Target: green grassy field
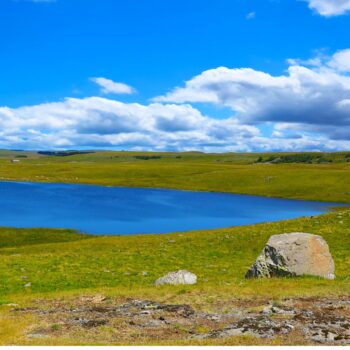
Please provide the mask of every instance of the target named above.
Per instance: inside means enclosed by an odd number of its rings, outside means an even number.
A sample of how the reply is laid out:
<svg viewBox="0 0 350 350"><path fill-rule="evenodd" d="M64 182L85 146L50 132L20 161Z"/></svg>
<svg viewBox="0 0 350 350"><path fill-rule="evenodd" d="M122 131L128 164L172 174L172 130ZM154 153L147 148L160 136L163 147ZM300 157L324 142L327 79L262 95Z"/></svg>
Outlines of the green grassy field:
<svg viewBox="0 0 350 350"><path fill-rule="evenodd" d="M1 229L0 234L0 251L1 255L0 268L0 294L4 299L23 293L57 292L87 288L96 288L117 287L127 292L141 290L145 288L156 292L157 288L152 286L153 281L167 272L180 269L189 269L198 275L199 282L196 288L220 287L231 286L235 295L243 296L252 293L265 296L270 295L279 296L303 293L344 293L349 286L350 252L350 211L338 211L317 217L207 231L198 231L160 235L118 236L100 236L80 235L73 232L58 230ZM244 274L260 252L271 235L286 232L312 232L313 233L322 235L330 245L337 269L337 280L333 281L311 278L301 278L284 280L258 281L245 280ZM291 289L274 289L282 283L293 286ZM31 287L26 287L27 283L31 283Z"/></svg>
<svg viewBox="0 0 350 350"><path fill-rule="evenodd" d="M89 154L60 157L51 156L47 157L33 155L13 164L9 158L9 154L0 159L0 180L11 180L80 183L119 186L151 187L239 193L288 198L341 202L350 202L350 171L349 152L326 154L322 154L326 162L318 163L316 158L311 164L305 163L283 163L277 164L265 163L255 163L260 156L267 160L272 154L206 154L193 152L185 153L147 153L125 152L97 152ZM15 158L18 152L12 153L10 157ZM319 157L320 153L312 153L314 157ZM282 156L287 154L281 153L274 156Z"/></svg>
<svg viewBox="0 0 350 350"><path fill-rule="evenodd" d="M228 301L234 298L250 299L255 298L268 298L272 300L295 296L337 296L350 294L350 210L345 208L321 216L232 228L160 235L118 236L96 236L80 234L70 230L26 229L0 228L0 344L23 344L23 334L17 330L20 323L23 329L31 326L33 320L21 319L11 314L9 304L29 305L38 298L63 299L76 295L103 293L124 298L144 298L175 303L187 303L201 309L208 309L214 300ZM145 153L115 152L103 152L65 157L31 155L13 164L10 160L16 157L17 152L0 156L0 176L2 180L17 180L153 187L159 187L243 193L289 198L329 201L350 202L350 164L347 160L347 152L325 155L331 162L324 163L262 164L255 163L260 155L244 154L207 155L198 153L176 154L145 154L149 156L161 158L143 159ZM333 281L312 277L290 278L263 280L246 280L243 276L272 234L298 231L318 234L324 237L328 243L335 262L337 278ZM155 279L170 271L187 269L198 275L198 284L194 286L156 287L152 285ZM59 343L74 344L74 339L66 340ZM261 155L267 159L270 155Z"/></svg>

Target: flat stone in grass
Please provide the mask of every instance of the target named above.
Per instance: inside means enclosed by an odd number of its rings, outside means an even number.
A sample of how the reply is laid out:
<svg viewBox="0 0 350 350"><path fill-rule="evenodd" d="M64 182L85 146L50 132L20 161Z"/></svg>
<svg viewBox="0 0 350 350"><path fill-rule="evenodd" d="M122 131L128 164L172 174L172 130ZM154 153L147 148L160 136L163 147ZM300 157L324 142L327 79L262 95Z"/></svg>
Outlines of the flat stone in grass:
<svg viewBox="0 0 350 350"><path fill-rule="evenodd" d="M271 236L263 250L246 274L246 278L265 278L285 276L292 276L309 275L318 276L329 279L334 279L334 264L327 242L320 236L307 233L301 233L289 233Z"/></svg>
<svg viewBox="0 0 350 350"><path fill-rule="evenodd" d="M174 272L170 272L162 277L158 278L155 282L155 285L163 285L167 284L171 285L192 284L196 284L197 280L197 276L194 274L186 270L181 270Z"/></svg>

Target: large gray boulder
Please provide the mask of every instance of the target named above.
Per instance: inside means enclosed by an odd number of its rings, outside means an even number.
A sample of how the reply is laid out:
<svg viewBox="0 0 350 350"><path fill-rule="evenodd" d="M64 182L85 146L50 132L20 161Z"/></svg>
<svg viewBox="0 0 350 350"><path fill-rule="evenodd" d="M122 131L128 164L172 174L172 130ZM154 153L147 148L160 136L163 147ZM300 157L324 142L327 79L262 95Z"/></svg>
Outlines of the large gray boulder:
<svg viewBox="0 0 350 350"><path fill-rule="evenodd" d="M164 276L159 278L155 281L155 285L161 285L168 284L172 285L187 284L196 284L197 280L197 276L194 274L186 270L181 270L174 272L170 272Z"/></svg>
<svg viewBox="0 0 350 350"><path fill-rule="evenodd" d="M246 278L266 278L284 276L290 276L311 275L318 276L329 279L334 279L334 264L327 242L320 236L307 233L301 233L289 233L271 236L263 250L246 274Z"/></svg>

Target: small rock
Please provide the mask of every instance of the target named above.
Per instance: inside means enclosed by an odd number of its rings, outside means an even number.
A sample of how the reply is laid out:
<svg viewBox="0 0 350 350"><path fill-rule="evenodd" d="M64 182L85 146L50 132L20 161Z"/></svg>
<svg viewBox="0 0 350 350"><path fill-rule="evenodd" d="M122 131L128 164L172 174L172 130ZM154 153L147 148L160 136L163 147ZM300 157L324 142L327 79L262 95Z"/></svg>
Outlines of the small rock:
<svg viewBox="0 0 350 350"><path fill-rule="evenodd" d="M163 285L168 284L172 285L189 284L196 284L197 282L197 276L194 274L186 270L180 270L175 272L171 272L160 278L155 281L155 285Z"/></svg>
<svg viewBox="0 0 350 350"><path fill-rule="evenodd" d="M150 315L151 313L151 311L149 310L144 310L139 313L142 315Z"/></svg>
<svg viewBox="0 0 350 350"><path fill-rule="evenodd" d="M243 328L240 328L236 329L227 329L223 331L220 335L220 337L229 337L240 336L245 335L244 329Z"/></svg>
<svg viewBox="0 0 350 350"><path fill-rule="evenodd" d="M208 315L205 317L209 320L218 322L219 320L220 322L221 317L220 315L216 315L212 314L214 315Z"/></svg>
<svg viewBox="0 0 350 350"><path fill-rule="evenodd" d="M338 334L330 332L328 332L327 335L327 340L330 341L334 341L335 339L338 335Z"/></svg>
<svg viewBox="0 0 350 350"><path fill-rule="evenodd" d="M30 333L26 336L29 338L36 339L44 338L46 338L49 336L46 334L41 333L37 332L39 333Z"/></svg>
<svg viewBox="0 0 350 350"><path fill-rule="evenodd" d="M296 311L292 309L288 310L284 309L274 306L271 305L264 308L261 313L265 315L273 314L288 315L295 315L296 313Z"/></svg>
<svg viewBox="0 0 350 350"><path fill-rule="evenodd" d="M103 295L97 295L93 297L92 296L91 302L93 303L97 303L95 304L101 303L106 300L106 297Z"/></svg>

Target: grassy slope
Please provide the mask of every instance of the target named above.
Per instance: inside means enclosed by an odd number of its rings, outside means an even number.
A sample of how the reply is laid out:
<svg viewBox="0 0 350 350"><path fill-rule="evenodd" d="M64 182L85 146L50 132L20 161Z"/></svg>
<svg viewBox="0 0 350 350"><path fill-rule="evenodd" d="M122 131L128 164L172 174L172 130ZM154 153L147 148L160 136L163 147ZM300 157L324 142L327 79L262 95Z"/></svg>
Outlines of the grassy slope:
<svg viewBox="0 0 350 350"><path fill-rule="evenodd" d="M43 157L36 159L24 159L19 163L12 163L7 159L0 159L0 179L54 182L85 183L93 184L123 186L154 187L162 187L195 190L242 193L289 198L341 202L350 202L350 181L349 177L350 163L345 161L344 153L327 154L332 159L334 163L320 164L254 164L259 154L216 154L186 153L178 154L164 153L151 155L160 155L162 159L144 160L134 158L144 153L120 152L99 152L94 154L80 155L65 157Z"/></svg>
<svg viewBox="0 0 350 350"><path fill-rule="evenodd" d="M34 246L28 234L29 230L18 230L13 234L24 239L19 246L1 247L0 274L0 294L5 299L12 295L24 293L56 292L86 288L95 288L118 287L119 291L138 293L144 289L158 293L152 283L156 278L169 271L185 268L197 274L199 278L197 289L214 289L212 293L220 293L220 288L230 286L230 293L234 292L234 296L255 295L275 296L300 295L314 293L318 294L343 293L349 290L350 250L350 211L340 211L313 218L307 218L278 222L208 231L196 231L183 234L106 237L87 237L69 233L64 237L61 232L48 231L51 242L38 241ZM244 274L261 250L271 234L301 231L323 235L329 244L336 264L337 281L333 281L311 278L302 278L283 280L259 281L245 281ZM56 242L51 238L57 233ZM2 242L4 234L2 230L0 237ZM31 283L31 287L25 287L26 283ZM282 284L290 288L281 288ZM171 288L176 291L183 288ZM71 234L71 241L66 240Z"/></svg>

